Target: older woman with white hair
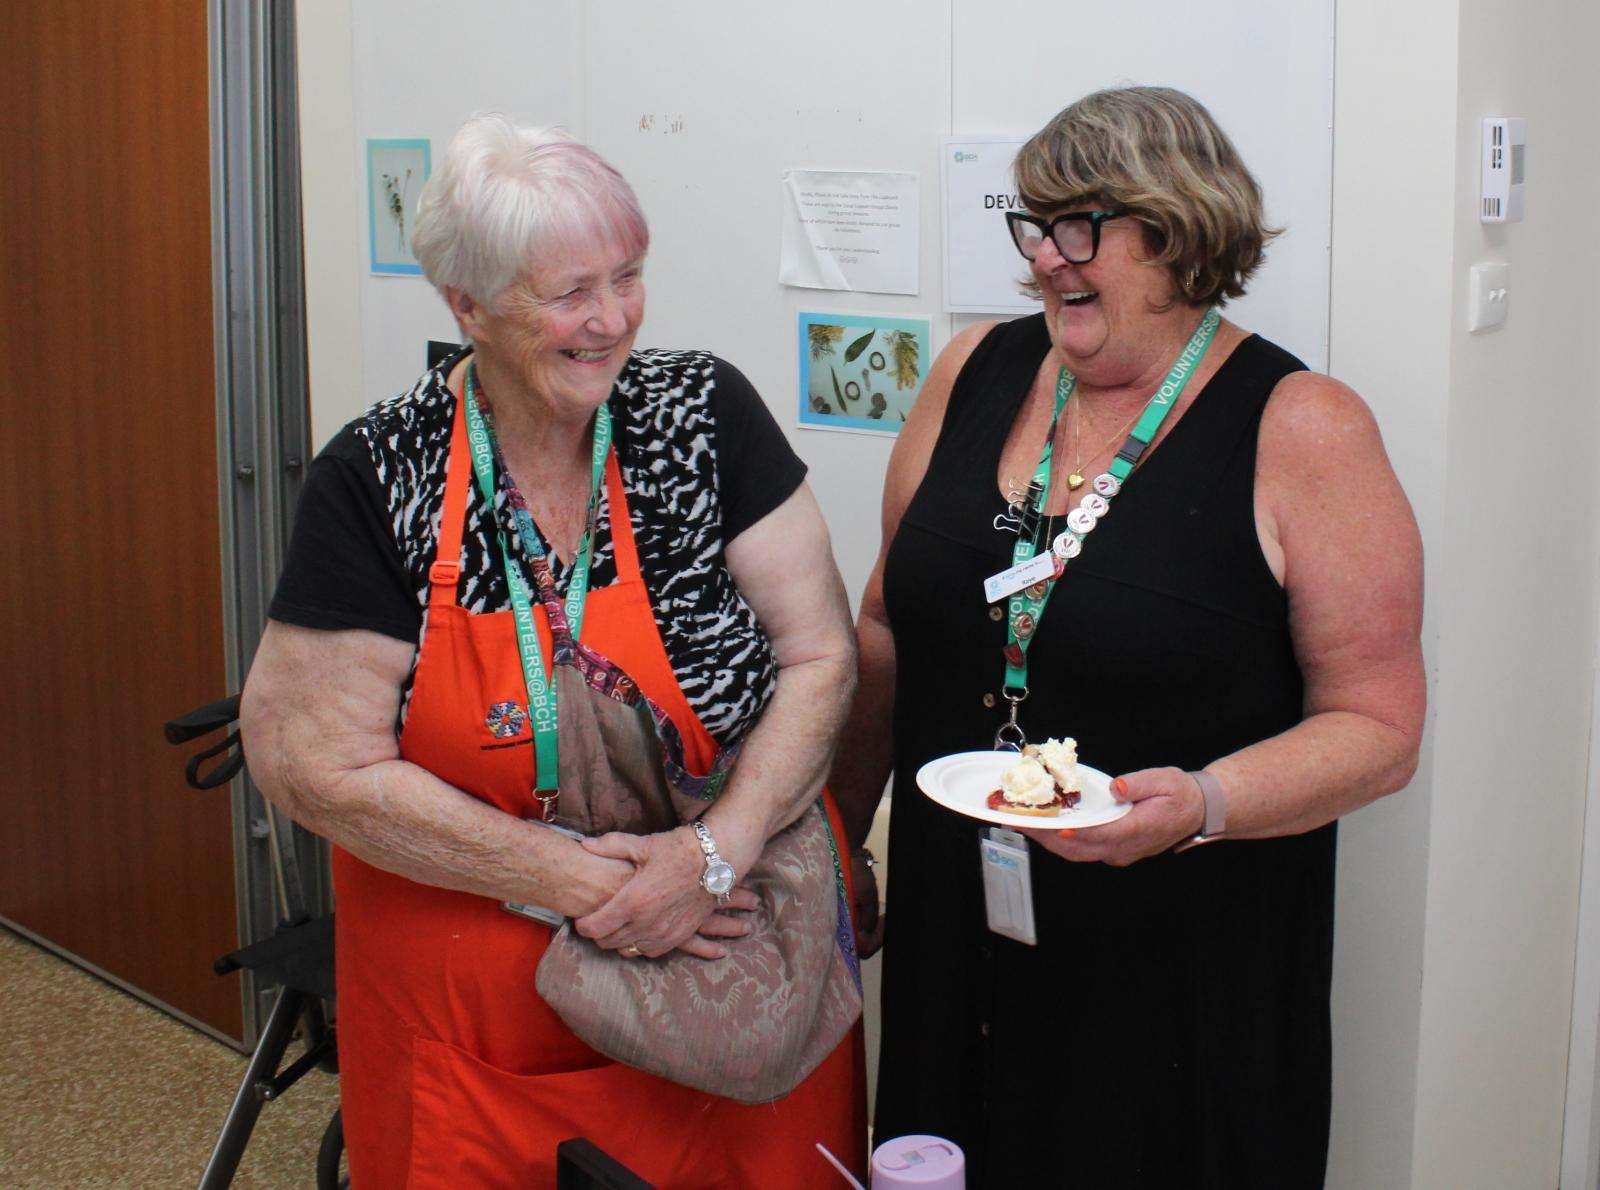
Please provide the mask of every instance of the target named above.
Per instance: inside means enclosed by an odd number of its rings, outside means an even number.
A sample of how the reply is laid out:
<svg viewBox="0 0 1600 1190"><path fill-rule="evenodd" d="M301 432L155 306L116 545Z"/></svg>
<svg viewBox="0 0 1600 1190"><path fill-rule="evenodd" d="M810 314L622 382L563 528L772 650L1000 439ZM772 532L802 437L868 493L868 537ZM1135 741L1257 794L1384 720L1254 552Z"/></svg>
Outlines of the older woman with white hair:
<svg viewBox="0 0 1600 1190"><path fill-rule="evenodd" d="M565 135L478 115L455 135L422 195L414 251L470 344L341 430L310 468L288 557L244 694L244 731L254 776L267 797L336 845L340 1051L346 1140L356 1184L553 1185L556 1144L583 1135L658 1186L814 1185L824 1170L818 1140L860 1170L865 1136L858 1031L830 1042L810 1074L773 1105L751 1106L609 1059L577 1035L554 1007L543 961L563 919L626 972L713 972L745 942L759 902L746 881L769 842L817 805L855 673L847 603L803 468L753 388L731 365L704 352L634 349L644 310L645 221L627 181L591 150ZM690 784L705 803L684 826L579 839L549 825L595 785L647 788L661 776L634 772L659 741L674 788ZM617 743L641 722L658 731L648 748ZM716 1004L731 1032L756 1005ZM854 965L846 910L837 943Z"/></svg>

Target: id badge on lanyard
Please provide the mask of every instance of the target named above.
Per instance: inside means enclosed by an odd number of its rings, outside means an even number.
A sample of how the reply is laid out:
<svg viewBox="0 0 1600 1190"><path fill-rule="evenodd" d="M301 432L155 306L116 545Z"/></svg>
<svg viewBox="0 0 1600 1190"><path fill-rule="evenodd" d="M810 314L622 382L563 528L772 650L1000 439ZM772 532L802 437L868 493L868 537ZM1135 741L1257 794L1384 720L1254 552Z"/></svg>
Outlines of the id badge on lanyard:
<svg viewBox="0 0 1600 1190"><path fill-rule="evenodd" d="M988 927L993 932L1030 946L1037 945L1033 904L1030 861L1026 837L1001 827L990 827L987 838L980 837L980 858Z"/></svg>

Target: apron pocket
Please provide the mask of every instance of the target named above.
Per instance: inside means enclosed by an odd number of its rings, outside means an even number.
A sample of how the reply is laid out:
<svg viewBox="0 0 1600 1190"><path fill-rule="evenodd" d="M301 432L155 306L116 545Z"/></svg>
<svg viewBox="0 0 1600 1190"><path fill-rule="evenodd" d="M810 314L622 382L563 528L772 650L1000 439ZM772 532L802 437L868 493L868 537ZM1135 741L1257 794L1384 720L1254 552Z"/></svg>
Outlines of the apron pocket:
<svg viewBox="0 0 1600 1190"><path fill-rule="evenodd" d="M538 1075L517 1075L501 1070L452 1045L422 1037L414 1039L412 1074L412 1144L407 1186L424 1190L436 1187L517 1188L555 1186L555 1146L572 1137L586 1137L628 1167L662 1164L659 1148L665 1140L675 1149L690 1132L688 1111L690 1092L616 1062L575 1071ZM710 1102L709 1096L693 1095L696 1100Z"/></svg>

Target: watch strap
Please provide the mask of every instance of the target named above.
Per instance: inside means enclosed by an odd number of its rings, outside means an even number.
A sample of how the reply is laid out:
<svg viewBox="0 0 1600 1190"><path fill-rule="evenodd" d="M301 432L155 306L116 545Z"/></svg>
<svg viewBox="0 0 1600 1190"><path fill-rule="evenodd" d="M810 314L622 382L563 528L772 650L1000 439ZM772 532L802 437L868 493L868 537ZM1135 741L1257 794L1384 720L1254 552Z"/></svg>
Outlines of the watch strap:
<svg viewBox="0 0 1600 1190"><path fill-rule="evenodd" d="M1188 774L1195 780L1201 791L1205 807L1204 823L1200 834L1207 838L1225 834L1226 822L1226 795L1220 782L1214 775L1204 770L1197 770Z"/></svg>
<svg viewBox="0 0 1600 1190"><path fill-rule="evenodd" d="M1173 850L1181 852L1198 845L1215 841L1224 836L1226 828L1226 794L1219 780L1206 770L1195 770L1188 774L1196 783L1202 795L1204 806L1204 816L1200 832L1178 844Z"/></svg>

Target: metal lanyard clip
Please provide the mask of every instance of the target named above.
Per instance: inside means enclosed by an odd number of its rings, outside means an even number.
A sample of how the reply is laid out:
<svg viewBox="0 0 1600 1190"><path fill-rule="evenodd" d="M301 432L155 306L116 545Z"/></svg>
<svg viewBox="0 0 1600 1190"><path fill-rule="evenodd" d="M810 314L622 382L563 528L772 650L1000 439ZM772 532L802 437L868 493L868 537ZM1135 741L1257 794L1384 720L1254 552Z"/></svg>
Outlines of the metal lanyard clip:
<svg viewBox="0 0 1600 1190"><path fill-rule="evenodd" d="M1044 491L1043 484L1035 478L1024 491L1019 492L1013 484L1011 488L1011 496L1005 512L996 515L993 522L995 530L1005 533L1015 533L1021 536L1031 536L1040 514L1040 502Z"/></svg>
<svg viewBox="0 0 1600 1190"><path fill-rule="evenodd" d="M1021 703L1027 699L1029 692L1026 687L1021 688L1020 694L1014 694L1009 687L1002 689L1002 695L1009 704L1009 718L995 733L993 747L995 751L1008 750L1019 752L1027 745L1026 735L1018 720L1018 709Z"/></svg>
<svg viewBox="0 0 1600 1190"><path fill-rule="evenodd" d="M1045 484L1035 477L1029 484L1021 512L1019 531L1020 536L1032 537L1042 514L1045 491Z"/></svg>
<svg viewBox="0 0 1600 1190"><path fill-rule="evenodd" d="M533 789L533 796L539 804L537 814L538 821L548 823L554 821L556 806L559 795L558 790L553 789L546 791Z"/></svg>

